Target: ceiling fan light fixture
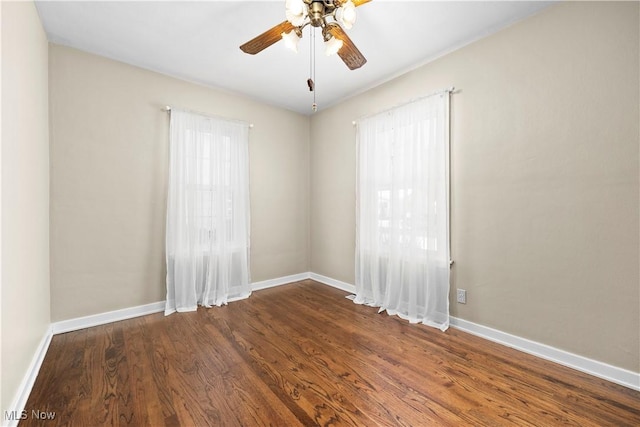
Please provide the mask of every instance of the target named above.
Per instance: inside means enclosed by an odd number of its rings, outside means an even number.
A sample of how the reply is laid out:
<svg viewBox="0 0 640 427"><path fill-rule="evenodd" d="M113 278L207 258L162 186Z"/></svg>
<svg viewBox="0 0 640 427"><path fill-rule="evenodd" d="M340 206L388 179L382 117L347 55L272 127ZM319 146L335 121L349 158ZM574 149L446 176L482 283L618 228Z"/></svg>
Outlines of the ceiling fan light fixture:
<svg viewBox="0 0 640 427"><path fill-rule="evenodd" d="M285 13L287 20L294 26L298 27L304 24L304 22L307 16L307 8L303 1L304 0L286 0L285 7L286 8Z"/></svg>
<svg viewBox="0 0 640 427"><path fill-rule="evenodd" d="M346 29L351 29L356 21L356 12L355 5L352 0L349 0L336 10L336 20Z"/></svg>
<svg viewBox="0 0 640 427"><path fill-rule="evenodd" d="M343 45L343 41L338 39L334 37L330 37L329 39L325 41L325 55L328 56L335 54L341 49Z"/></svg>
<svg viewBox="0 0 640 427"><path fill-rule="evenodd" d="M355 70L363 66L367 61L346 32L345 28L352 26L355 21L355 7L369 2L372 0L284 0L288 19L278 24L240 46L241 51L253 56L281 40L291 49L297 53L299 42L303 35L303 29L310 25L311 47L311 63L315 65L315 30L321 30L325 47L325 54L330 55L336 52L344 64L351 70ZM340 8L340 15L343 25L337 20L337 12Z"/></svg>
<svg viewBox="0 0 640 427"><path fill-rule="evenodd" d="M298 51L298 45L300 38L296 31L292 30L288 33L283 32L281 35L286 47L297 53Z"/></svg>

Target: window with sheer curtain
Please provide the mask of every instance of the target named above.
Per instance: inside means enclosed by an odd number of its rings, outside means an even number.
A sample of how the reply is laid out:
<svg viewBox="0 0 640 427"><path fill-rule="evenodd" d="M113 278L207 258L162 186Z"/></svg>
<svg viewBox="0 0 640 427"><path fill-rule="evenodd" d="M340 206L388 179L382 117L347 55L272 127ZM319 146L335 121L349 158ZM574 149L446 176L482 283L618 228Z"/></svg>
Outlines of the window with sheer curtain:
<svg viewBox="0 0 640 427"><path fill-rule="evenodd" d="M354 302L374 306L392 315L397 315L413 323L422 323L445 330L449 327L449 224L448 201L448 163L449 93L443 92L365 119L357 124L357 162L356 291Z"/></svg>
<svg viewBox="0 0 640 427"><path fill-rule="evenodd" d="M249 182L248 159L248 124L172 109L170 125L170 158L166 234L167 278L167 299L165 313L196 310L198 305L209 307L213 305L219 306L233 300L248 297L251 292L249 276Z"/></svg>

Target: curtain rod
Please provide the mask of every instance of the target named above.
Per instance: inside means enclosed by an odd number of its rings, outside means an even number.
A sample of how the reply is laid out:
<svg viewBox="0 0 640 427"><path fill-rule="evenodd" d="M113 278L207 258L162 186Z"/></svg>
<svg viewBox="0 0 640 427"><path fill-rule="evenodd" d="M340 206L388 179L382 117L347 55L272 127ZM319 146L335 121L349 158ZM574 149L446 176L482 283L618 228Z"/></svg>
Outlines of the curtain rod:
<svg viewBox="0 0 640 427"><path fill-rule="evenodd" d="M380 114L387 112L394 109L435 95L444 93L448 93L450 94L455 92L455 86L451 86L451 87L431 92L416 98L411 99L408 101L396 104L384 110L362 116L356 120L352 121L352 125L356 125L358 121Z"/></svg>
<svg viewBox="0 0 640 427"><path fill-rule="evenodd" d="M180 108L181 110L209 117L219 118L221 119L233 121L242 123L246 123L246 122L239 120L230 119L220 116L218 116L207 113ZM165 107L160 110L163 111L167 113L171 113L172 108L170 105L166 105ZM248 123L249 128L253 128L254 124L252 123Z"/></svg>

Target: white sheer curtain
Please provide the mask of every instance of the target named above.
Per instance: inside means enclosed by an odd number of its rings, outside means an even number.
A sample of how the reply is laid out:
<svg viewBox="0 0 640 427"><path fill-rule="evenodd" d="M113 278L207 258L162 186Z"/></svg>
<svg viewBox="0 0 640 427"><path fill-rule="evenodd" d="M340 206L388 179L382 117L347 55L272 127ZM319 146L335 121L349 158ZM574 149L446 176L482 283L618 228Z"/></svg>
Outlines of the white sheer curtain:
<svg viewBox="0 0 640 427"><path fill-rule="evenodd" d="M165 315L177 311L193 311L200 305L207 307L214 305L220 306L232 300L249 297L251 291L249 273L249 205L248 124L205 116L173 109L171 113L170 128L170 158L166 234L167 289Z"/></svg>
<svg viewBox="0 0 640 427"><path fill-rule="evenodd" d="M356 295L353 302L379 307L391 315L395 314L413 323L422 323L445 330L449 327L449 225L448 202L448 162L449 92L444 92L359 121L357 133L358 168L357 175L356 278Z"/></svg>

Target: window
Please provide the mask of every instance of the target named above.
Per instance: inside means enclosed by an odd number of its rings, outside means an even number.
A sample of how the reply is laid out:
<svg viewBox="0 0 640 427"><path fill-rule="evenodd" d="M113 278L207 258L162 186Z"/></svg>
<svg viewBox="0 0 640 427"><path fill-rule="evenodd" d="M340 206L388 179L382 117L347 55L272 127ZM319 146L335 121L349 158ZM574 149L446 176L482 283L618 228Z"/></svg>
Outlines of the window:
<svg viewBox="0 0 640 427"><path fill-rule="evenodd" d="M242 245L243 238L241 230L238 230L234 223L234 213L239 207L234 196L241 191L231 178L231 138L227 135L218 136L219 141L213 141L213 134L200 132L199 135L189 135L187 143L195 145L191 159L196 169L196 180L189 183L193 188L195 196L194 205L195 213L194 217L195 225L198 229L198 241L204 250L217 247L218 239L224 237L226 243L238 247ZM214 148L219 158L214 158Z"/></svg>
<svg viewBox="0 0 640 427"><path fill-rule="evenodd" d="M250 291L248 259L249 255L249 184L248 161L248 124L209 117L172 109L171 122L169 188L167 212L167 312L196 310L198 304L206 306L226 304L229 300L248 296Z"/></svg>
<svg viewBox="0 0 640 427"><path fill-rule="evenodd" d="M358 125L358 144L356 274L356 302L372 305L415 322L420 322L444 329L448 327L449 253L448 194L448 93L423 99L361 121Z"/></svg>

